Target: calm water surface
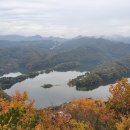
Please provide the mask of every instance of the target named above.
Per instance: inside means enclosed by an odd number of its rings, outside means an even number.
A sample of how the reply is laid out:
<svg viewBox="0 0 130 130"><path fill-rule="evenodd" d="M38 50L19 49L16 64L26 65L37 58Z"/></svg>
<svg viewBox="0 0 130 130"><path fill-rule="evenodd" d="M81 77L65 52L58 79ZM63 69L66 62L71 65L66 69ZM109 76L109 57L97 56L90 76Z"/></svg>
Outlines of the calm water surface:
<svg viewBox="0 0 130 130"><path fill-rule="evenodd" d="M109 86L102 86L98 88L91 91L77 91L75 87L69 87L67 84L69 80L74 78L85 73L85 72L70 71L66 72L59 72L53 71L53 72L46 74L45 73L38 76L32 79L26 79L26 80L21 82L14 85L9 89L8 89L4 91L10 95L11 95L15 93L15 90L26 91L29 93L30 97L30 98L35 100L35 105L40 108L41 107L47 107L51 105L59 105L72 100L72 99L79 98L91 98L89 97L96 99L106 100L109 95ZM45 84L51 84L54 86L51 88L42 88L41 86Z"/></svg>
<svg viewBox="0 0 130 130"><path fill-rule="evenodd" d="M17 72L15 73L11 73L5 74L2 76L0 78L5 77L16 77L21 75L23 73Z"/></svg>

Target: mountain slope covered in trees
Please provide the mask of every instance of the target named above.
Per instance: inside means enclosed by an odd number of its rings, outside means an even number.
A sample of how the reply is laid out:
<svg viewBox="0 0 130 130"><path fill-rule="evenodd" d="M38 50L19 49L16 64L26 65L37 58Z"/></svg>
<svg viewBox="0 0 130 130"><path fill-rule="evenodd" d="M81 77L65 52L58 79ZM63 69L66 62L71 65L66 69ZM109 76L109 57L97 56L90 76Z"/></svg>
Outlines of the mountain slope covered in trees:
<svg viewBox="0 0 130 130"><path fill-rule="evenodd" d="M88 37L78 37L70 39L63 39L53 38L53 37L49 39L43 39L30 41L9 41L1 40L0 43L0 74L9 72L14 71L19 71L23 72L30 71L34 71L38 70L47 69L65 70L73 70L71 69L80 70L89 70L93 69L99 65L112 61L116 59L120 59L130 54L129 49L130 51L130 45L118 42L115 42L108 40L100 38Z"/></svg>

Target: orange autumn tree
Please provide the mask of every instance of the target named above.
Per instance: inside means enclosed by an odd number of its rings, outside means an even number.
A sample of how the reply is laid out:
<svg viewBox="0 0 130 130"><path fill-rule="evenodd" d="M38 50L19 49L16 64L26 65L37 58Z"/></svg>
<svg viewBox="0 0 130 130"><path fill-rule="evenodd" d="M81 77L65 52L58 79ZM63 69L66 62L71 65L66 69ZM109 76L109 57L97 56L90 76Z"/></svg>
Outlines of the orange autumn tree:
<svg viewBox="0 0 130 130"><path fill-rule="evenodd" d="M123 79L119 81L114 85L111 86L110 90L111 96L109 98L107 106L108 108L114 110L115 114L115 118L112 120L117 120L116 123L116 130L130 130L130 83L128 82L128 78L123 78Z"/></svg>
<svg viewBox="0 0 130 130"><path fill-rule="evenodd" d="M123 79L117 82L116 84L111 86L110 91L111 95L108 101L108 104L111 109L113 109L118 113L122 114L126 114L130 113L130 83L129 83L127 78L123 78Z"/></svg>
<svg viewBox="0 0 130 130"><path fill-rule="evenodd" d="M16 91L16 94L12 96L11 100L9 101L8 101L4 99L0 99L0 130L5 130L9 129L12 130L23 129L21 130L25 129L29 129L34 128L38 120L38 118L36 114L35 110L33 106L33 101L30 101L28 98L28 94L26 92L22 93L21 93L18 91Z"/></svg>

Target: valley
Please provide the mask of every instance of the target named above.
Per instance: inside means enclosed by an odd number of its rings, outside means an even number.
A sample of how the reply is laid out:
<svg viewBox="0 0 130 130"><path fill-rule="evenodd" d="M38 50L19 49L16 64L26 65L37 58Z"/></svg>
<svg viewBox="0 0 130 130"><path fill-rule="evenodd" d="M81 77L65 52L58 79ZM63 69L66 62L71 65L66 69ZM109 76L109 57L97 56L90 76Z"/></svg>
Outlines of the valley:
<svg viewBox="0 0 130 130"><path fill-rule="evenodd" d="M31 40L18 41L18 39L14 41L0 41L1 47L0 53L1 57L0 58L2 62L0 64L1 75L12 72L18 72L19 75L14 76L10 74L4 76L0 78L0 86L7 94L12 95L17 89L21 91L27 91L31 97L31 98L36 100L36 105L39 107L46 107L52 105L59 105L63 103L68 102L75 98L79 98L82 97L106 100L107 95L109 95L109 84L115 83L115 82L123 77L130 77L130 44L112 41L105 39L101 38L87 37L77 37L70 39L56 39L58 38L45 39L38 37L41 39L34 38ZM44 99L43 103L40 102ZM44 85L46 87L40 87ZM75 87L69 87L73 85ZM99 94L103 92L103 94Z"/></svg>

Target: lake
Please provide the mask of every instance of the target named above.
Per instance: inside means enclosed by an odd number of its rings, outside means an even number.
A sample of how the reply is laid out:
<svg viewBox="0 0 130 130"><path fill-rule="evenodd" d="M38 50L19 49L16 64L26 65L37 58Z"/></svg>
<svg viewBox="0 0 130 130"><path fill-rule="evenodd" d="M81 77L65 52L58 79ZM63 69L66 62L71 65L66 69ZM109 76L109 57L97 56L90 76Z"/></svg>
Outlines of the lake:
<svg viewBox="0 0 130 130"><path fill-rule="evenodd" d="M82 75L86 72L71 71L65 72L60 72L55 71L48 73L49 74L45 73L41 74L32 79L27 79L21 82L14 85L9 89L6 89L5 92L10 95L11 95L15 93L15 90L26 91L29 93L30 98L35 100L35 105L39 108L43 107L54 106L59 105L64 103L69 102L74 99L81 98L91 98L103 100L107 100L107 98L109 95L109 86L101 86L98 88L91 91L77 91L75 87L69 87L67 84L69 80L74 78L80 75ZM46 88L40 87L45 84L51 84L54 86L50 88ZM11 74L10 75L11 77Z"/></svg>
<svg viewBox="0 0 130 130"><path fill-rule="evenodd" d="M0 78L5 77L16 77L21 75L23 73L17 72L13 73L4 74L3 76L0 77Z"/></svg>

